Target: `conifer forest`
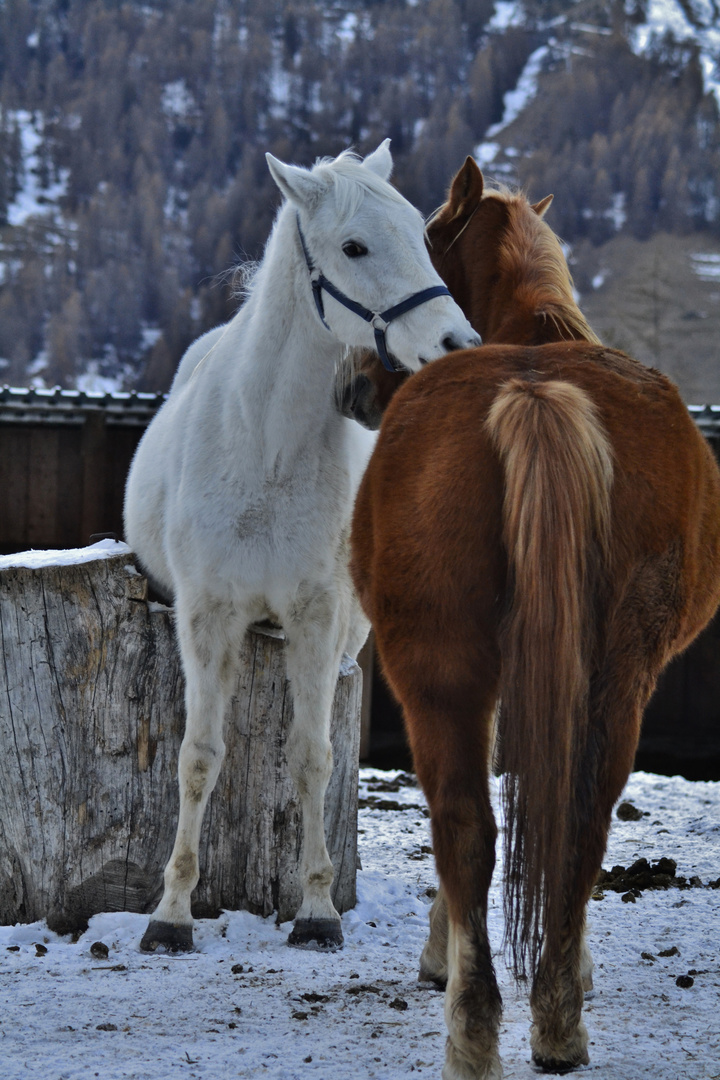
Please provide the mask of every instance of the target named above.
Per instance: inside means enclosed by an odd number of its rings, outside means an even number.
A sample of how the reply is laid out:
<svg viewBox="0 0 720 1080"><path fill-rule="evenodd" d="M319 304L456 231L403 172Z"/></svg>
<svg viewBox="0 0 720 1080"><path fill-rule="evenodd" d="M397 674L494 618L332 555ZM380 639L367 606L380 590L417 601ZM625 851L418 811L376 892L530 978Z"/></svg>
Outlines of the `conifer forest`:
<svg viewBox="0 0 720 1080"><path fill-rule="evenodd" d="M353 145L363 154L390 136L398 188L426 214L443 201L451 175L473 153L488 175L524 186L532 198L557 195L548 221L573 250L587 254L668 237L703 259L711 286L720 271L720 174L720 5L712 0L654 4L648 0L559 0L498 3L493 0L328 0L1 0L0 5L0 383L74 387L89 371L126 389L165 390L185 346L203 331L231 316L239 303L236 268L259 257L279 201L263 154L306 165Z"/></svg>

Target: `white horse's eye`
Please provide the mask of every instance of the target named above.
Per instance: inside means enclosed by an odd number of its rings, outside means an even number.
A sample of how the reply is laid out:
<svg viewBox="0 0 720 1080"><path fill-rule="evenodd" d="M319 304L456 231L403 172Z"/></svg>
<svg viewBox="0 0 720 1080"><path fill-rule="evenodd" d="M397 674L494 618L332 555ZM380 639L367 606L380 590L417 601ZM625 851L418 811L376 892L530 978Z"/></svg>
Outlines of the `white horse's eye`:
<svg viewBox="0 0 720 1080"><path fill-rule="evenodd" d="M368 249L361 242L349 241L343 245L342 249L345 255L349 258L357 258L368 254Z"/></svg>

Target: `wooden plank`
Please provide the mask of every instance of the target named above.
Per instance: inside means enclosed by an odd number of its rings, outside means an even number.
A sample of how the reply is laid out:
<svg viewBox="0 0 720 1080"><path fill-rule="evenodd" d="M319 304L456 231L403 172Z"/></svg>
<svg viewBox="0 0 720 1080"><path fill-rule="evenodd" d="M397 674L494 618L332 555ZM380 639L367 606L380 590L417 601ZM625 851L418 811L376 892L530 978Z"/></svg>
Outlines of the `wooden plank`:
<svg viewBox="0 0 720 1080"><path fill-rule="evenodd" d="M28 501L29 483L28 479L30 456L30 430L21 425L0 425L0 552L7 553L29 547L27 528Z"/></svg>
<svg viewBox="0 0 720 1080"><path fill-rule="evenodd" d="M59 446L60 441L59 428L55 426L38 425L31 428L30 435L30 456L27 477L28 490L27 547L40 549L51 545L57 534L58 472Z"/></svg>
<svg viewBox="0 0 720 1080"><path fill-rule="evenodd" d="M81 546L86 542L81 533L82 493L82 469L81 446L83 427L69 424L62 427L59 432L58 477L57 527L54 536L48 537L43 546L49 548L71 548Z"/></svg>
<svg viewBox="0 0 720 1080"><path fill-rule="evenodd" d="M105 416L100 408L86 414L83 430L81 448L82 470L82 508L80 526L81 544L88 544L91 534L109 531L106 521L105 506L106 432Z"/></svg>
<svg viewBox="0 0 720 1080"><path fill-rule="evenodd" d="M110 426L108 432L106 520L108 521L108 530L115 532L118 537L123 537L123 512L125 485L132 460L141 437L144 433L144 428L132 427Z"/></svg>
<svg viewBox="0 0 720 1080"><path fill-rule="evenodd" d="M368 760L370 755L372 714L374 651L374 635L371 629L367 640L358 656L358 663L362 672L362 693L360 747L360 761Z"/></svg>
<svg viewBox="0 0 720 1080"><path fill-rule="evenodd" d="M720 613L715 618L684 654L674 660L661 675L655 692L645 712L638 756L641 764L644 758L656 756L674 759L681 765L687 761L699 762L703 759L720 759Z"/></svg>

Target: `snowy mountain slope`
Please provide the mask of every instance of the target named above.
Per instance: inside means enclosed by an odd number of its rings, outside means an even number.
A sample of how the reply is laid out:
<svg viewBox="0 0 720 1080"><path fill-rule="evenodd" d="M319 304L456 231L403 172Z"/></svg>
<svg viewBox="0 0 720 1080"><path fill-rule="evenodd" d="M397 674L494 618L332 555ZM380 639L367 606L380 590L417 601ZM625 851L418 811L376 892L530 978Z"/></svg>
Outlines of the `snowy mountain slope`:
<svg viewBox="0 0 720 1080"><path fill-rule="evenodd" d="M660 231L720 236L720 126L718 120L718 20L715 0L629 0L624 4L584 0L389 0L385 5L248 0L242 6L211 0L179 5L128 0L125 5L18 1L0 7L0 378L17 384L118 385L164 390L184 347L200 332L231 316L237 302L226 282L231 265L260 253L278 202L264 163L264 151L305 163L354 143L363 153L391 135L399 188L426 212L442 202L451 175L473 150L484 168L541 194L555 190L552 225L569 241L602 244L618 233L645 239Z"/></svg>

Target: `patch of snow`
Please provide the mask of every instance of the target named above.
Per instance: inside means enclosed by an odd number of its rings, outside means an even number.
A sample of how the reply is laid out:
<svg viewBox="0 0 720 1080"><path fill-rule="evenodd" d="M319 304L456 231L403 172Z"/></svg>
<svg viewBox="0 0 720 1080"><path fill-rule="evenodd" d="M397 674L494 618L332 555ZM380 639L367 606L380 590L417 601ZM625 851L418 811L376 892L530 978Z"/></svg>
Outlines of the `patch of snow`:
<svg viewBox="0 0 720 1080"><path fill-rule="evenodd" d="M187 118L197 110L197 103L184 78L180 78L164 85L161 97L161 106L163 111L168 118L177 121Z"/></svg>
<svg viewBox="0 0 720 1080"><path fill-rule="evenodd" d="M500 144L494 141L494 137L512 123L537 93L537 83L539 74L548 51L548 46L540 46L529 57L514 89L507 92L504 96L504 111L502 119L487 130L485 139L475 148L473 155L481 169L495 163L501 148ZM511 172L511 166L504 164L495 164L495 171ZM514 147L510 156L517 156L518 152Z"/></svg>
<svg viewBox="0 0 720 1080"><path fill-rule="evenodd" d="M108 540L103 540L91 545L77 549L45 550L34 550L2 556L0 556L0 570L12 567L23 567L35 569L51 566L63 566L79 564L117 556L131 554L131 550L127 544L118 541Z"/></svg>
<svg viewBox="0 0 720 1080"><path fill-rule="evenodd" d="M88 393L104 394L117 392L122 390L124 381L122 375L107 376L100 373L99 361L93 360L88 362L86 370L75 378L75 385L78 390Z"/></svg>
<svg viewBox="0 0 720 1080"><path fill-rule="evenodd" d="M358 15L354 12L348 12L340 22L337 28L336 33L337 38L346 45L352 44L355 39L358 25Z"/></svg>
<svg viewBox="0 0 720 1080"><path fill-rule="evenodd" d="M358 669L358 665L356 661L346 653L343 653L340 664L339 673L341 677L346 677L352 674Z"/></svg>
<svg viewBox="0 0 720 1080"><path fill-rule="evenodd" d="M575 22L571 22L569 25L572 30L579 32L604 36L611 36L613 32L611 28L597 26L589 24Z"/></svg>
<svg viewBox="0 0 720 1080"><path fill-rule="evenodd" d="M700 50L700 62L703 74L705 92L714 94L720 106L720 22L718 18L717 5L709 0L690 0L684 4L682 0L647 0L645 7L645 21L635 28L630 38L630 46L639 56L654 51L668 32L678 42L696 42Z"/></svg>
<svg viewBox="0 0 720 1080"><path fill-rule="evenodd" d="M231 21L228 12L216 11L214 21L212 40L214 48L218 48L224 39L228 37L231 27Z"/></svg>
<svg viewBox="0 0 720 1080"><path fill-rule="evenodd" d="M57 212L56 202L66 194L69 170L63 168L59 173L59 179L46 186L41 185L39 174L40 166L39 149L43 141L44 119L40 112L32 113L26 109L7 110L7 117L18 126L21 148L20 189L7 209L7 219L9 226L22 226L31 216L43 216Z"/></svg>
<svg viewBox="0 0 720 1080"><path fill-rule="evenodd" d="M714 283L720 281L720 254L708 253L697 253L690 256L691 262L691 266L695 274L703 281Z"/></svg>
<svg viewBox="0 0 720 1080"><path fill-rule="evenodd" d="M612 208L605 213L612 221L616 232L621 230L627 219L627 215L625 207L626 203L626 197L624 192L618 192L613 194L612 201Z"/></svg>
<svg viewBox="0 0 720 1080"><path fill-rule="evenodd" d="M474 150L473 155L477 163L481 170L494 162L497 155L501 148L499 143L491 141L480 143Z"/></svg>
<svg viewBox="0 0 720 1080"><path fill-rule="evenodd" d="M536 49L529 57L514 89L506 92L503 99L504 103L504 112L501 121L488 129L486 135L491 138L512 123L528 104L536 95L537 91L538 77L545 59L549 51L548 46L543 45Z"/></svg>
<svg viewBox="0 0 720 1080"><path fill-rule="evenodd" d="M26 43L29 48L37 48L39 41L39 31L34 31L26 38Z"/></svg>
<svg viewBox="0 0 720 1080"><path fill-rule="evenodd" d="M591 284L593 289L596 290L602 287L606 280L608 274L607 270L603 269L592 278Z"/></svg>
<svg viewBox="0 0 720 1080"><path fill-rule="evenodd" d="M196 921L196 953L178 956L141 954L138 947L148 916L123 913L96 914L77 943L51 933L44 922L0 928L0 987L3 1075L92 1079L95 1074L115 1080L167 1080L171 1076L263 1078L267 1080L397 1080L411 1075L438 1078L444 1058L443 994L417 983L418 958L425 939L431 891L437 884L423 796L407 776L363 768L360 788L365 806L359 812L359 849L364 869L358 872L358 904L343 916L344 950L330 955L286 947L289 926L243 912L225 912L217 919ZM720 1047L717 1013L719 889L644 891L634 904L611 892L589 905L588 940L595 962L595 992L583 1010L591 1041L589 1069L606 1080L711 1080L717 1076ZM718 875L717 853L720 836L720 784L633 773L623 795L647 815L635 823L614 819L604 866L629 865L637 857L677 859L678 874L707 880ZM537 1080L529 1058L530 1013L526 993L514 985L501 956L503 920L499 867L490 890L488 924L504 1009L500 1040L505 1080ZM100 940L110 949L107 960L93 958L89 947ZM373 791L399 809L372 809ZM676 977L694 970L692 988L678 988ZM48 950L39 957L36 942Z"/></svg>
<svg viewBox="0 0 720 1080"><path fill-rule="evenodd" d="M28 375L33 376L37 375L47 368L49 358L47 349L42 349L31 363L27 365L26 371Z"/></svg>
<svg viewBox="0 0 720 1080"><path fill-rule="evenodd" d="M612 223L615 231L620 231L625 223L627 216L625 207L626 203L626 197L624 192L613 193L611 206L603 211L594 211L588 208L582 209L582 217L586 220L590 220L594 218L602 218L609 219Z"/></svg>
<svg viewBox="0 0 720 1080"><path fill-rule="evenodd" d="M270 100L269 111L272 116L279 119L285 116L291 97L291 91L292 79L290 73L285 70L278 54L271 66L269 84L270 82Z"/></svg>
<svg viewBox="0 0 720 1080"><path fill-rule="evenodd" d="M159 327L155 327L144 324L141 330L141 343L140 347L142 351L146 351L152 348L162 336L163 332Z"/></svg>
<svg viewBox="0 0 720 1080"><path fill-rule="evenodd" d="M494 12L487 25L488 30L503 31L512 26L516 26L523 25L526 17L523 5L519 0L496 0Z"/></svg>

